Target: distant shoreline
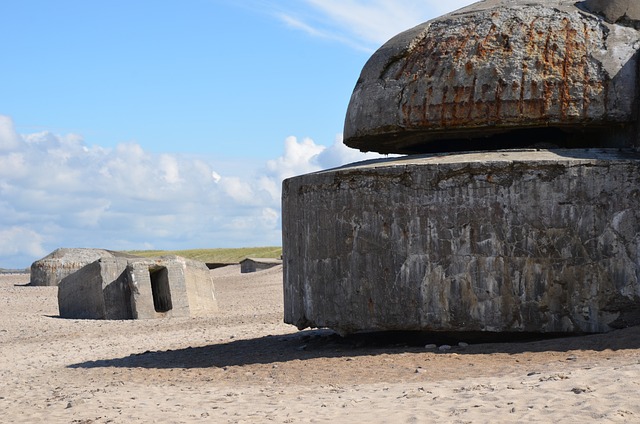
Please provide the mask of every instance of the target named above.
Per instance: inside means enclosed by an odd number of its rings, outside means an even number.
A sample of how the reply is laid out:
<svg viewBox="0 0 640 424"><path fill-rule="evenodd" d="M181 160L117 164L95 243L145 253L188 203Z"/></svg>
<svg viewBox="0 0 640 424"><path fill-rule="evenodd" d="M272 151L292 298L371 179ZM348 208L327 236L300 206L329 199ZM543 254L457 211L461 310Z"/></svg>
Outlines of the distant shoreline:
<svg viewBox="0 0 640 424"><path fill-rule="evenodd" d="M30 273L30 269L26 268L27 269L0 269L0 274L3 275L22 274L28 274Z"/></svg>

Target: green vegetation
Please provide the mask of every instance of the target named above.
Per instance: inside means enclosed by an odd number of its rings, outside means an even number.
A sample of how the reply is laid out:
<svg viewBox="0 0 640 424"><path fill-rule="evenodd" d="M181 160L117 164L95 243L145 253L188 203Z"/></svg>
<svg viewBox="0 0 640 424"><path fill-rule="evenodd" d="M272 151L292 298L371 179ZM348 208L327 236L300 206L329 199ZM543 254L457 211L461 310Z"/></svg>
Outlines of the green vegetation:
<svg viewBox="0 0 640 424"><path fill-rule="evenodd" d="M207 263L238 263L242 260L248 257L265 258L280 258L282 254L282 247L255 247L253 248L227 248L205 249L175 250L176 251L158 250L150 250L130 251L124 252L131 254L144 257L153 257L167 255L176 255L201 261Z"/></svg>

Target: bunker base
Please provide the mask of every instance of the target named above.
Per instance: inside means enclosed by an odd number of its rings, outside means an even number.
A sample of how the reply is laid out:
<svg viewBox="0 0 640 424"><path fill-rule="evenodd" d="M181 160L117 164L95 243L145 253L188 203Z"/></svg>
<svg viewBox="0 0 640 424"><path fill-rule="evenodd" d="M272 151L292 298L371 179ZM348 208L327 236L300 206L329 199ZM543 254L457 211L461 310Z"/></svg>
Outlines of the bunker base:
<svg viewBox="0 0 640 424"><path fill-rule="evenodd" d="M300 328L327 327L344 334L371 331L519 332L526 333L595 333L640 324L640 154L616 149L520 150L417 156L360 163L285 180L283 187L283 236L285 321Z"/></svg>

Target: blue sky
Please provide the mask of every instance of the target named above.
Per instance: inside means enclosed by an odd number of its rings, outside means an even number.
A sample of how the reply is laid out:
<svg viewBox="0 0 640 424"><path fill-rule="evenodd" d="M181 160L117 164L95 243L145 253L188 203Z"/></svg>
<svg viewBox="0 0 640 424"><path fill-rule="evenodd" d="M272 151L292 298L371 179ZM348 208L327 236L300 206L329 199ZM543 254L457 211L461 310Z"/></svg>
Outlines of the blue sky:
<svg viewBox="0 0 640 424"><path fill-rule="evenodd" d="M364 63L379 46L396 33L466 4L471 1L311 0L182 0L127 1L117 0L19 0L2 4L0 32L5 59L0 74L0 267L24 267L58 247L98 247L112 249L172 249L280 245L280 186L283 178L371 157L346 148L341 142L342 125L349 97Z"/></svg>

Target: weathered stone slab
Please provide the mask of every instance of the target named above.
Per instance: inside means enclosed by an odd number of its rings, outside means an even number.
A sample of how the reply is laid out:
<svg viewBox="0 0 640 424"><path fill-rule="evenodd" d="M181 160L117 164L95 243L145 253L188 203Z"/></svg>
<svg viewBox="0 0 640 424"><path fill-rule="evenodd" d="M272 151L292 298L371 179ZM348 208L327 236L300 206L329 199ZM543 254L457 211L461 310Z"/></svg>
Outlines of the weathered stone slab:
<svg viewBox="0 0 640 424"><path fill-rule="evenodd" d="M352 95L346 116L344 136L346 145L365 151L385 153L416 153L521 148L542 141L562 147L626 147L638 144L636 132L638 50L640 46L640 33L627 23L637 22L639 2L631 0L592 0L578 4L571 0L532 0L519 2L507 0L485 0L422 24L396 36L379 49L365 65Z"/></svg>
<svg viewBox="0 0 640 424"><path fill-rule="evenodd" d="M101 258L135 258L135 256L123 253L101 249L83 248L59 248L43 258L34 262L31 266L30 272L31 274L30 285L35 286L57 286L63 278L77 271L83 267Z"/></svg>
<svg viewBox="0 0 640 424"><path fill-rule="evenodd" d="M483 152L434 156L416 156L358 164L287 179L283 185L283 232L285 321L300 327L330 327L342 333L394 330L525 332L603 332L640 323L640 155L616 150L487 151Z"/></svg>
<svg viewBox="0 0 640 424"><path fill-rule="evenodd" d="M58 297L60 316L64 318L115 319L144 319L166 317L182 317L207 315L217 311L217 304L214 293L214 286L206 264L176 256L168 256L154 259L137 258L133 259L119 258L102 258L65 277L59 284Z"/></svg>

